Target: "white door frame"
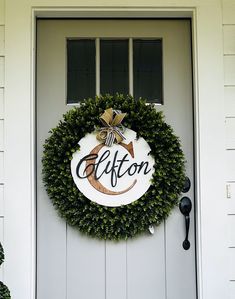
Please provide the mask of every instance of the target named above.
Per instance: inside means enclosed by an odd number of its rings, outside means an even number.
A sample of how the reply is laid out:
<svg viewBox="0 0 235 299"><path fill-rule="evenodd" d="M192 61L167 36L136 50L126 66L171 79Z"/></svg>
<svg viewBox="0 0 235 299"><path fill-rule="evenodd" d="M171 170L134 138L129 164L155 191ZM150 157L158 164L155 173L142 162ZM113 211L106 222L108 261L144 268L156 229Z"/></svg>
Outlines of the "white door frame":
<svg viewBox="0 0 235 299"><path fill-rule="evenodd" d="M5 223L4 228L6 257L5 268L5 280L11 290L12 297L16 299L35 299L36 269L36 248L35 161L35 39L36 17L171 17L192 17L192 36L194 89L196 176L196 212L198 295L199 299L216 299L227 298L227 288L226 235L225 168L223 78L223 53L221 4L219 0L178 0L173 2L169 0L130 0L127 7L124 0L112 0L113 6L106 7L106 1L48 0L6 0L5 37L5 158ZM215 173L215 162L220 171Z"/></svg>

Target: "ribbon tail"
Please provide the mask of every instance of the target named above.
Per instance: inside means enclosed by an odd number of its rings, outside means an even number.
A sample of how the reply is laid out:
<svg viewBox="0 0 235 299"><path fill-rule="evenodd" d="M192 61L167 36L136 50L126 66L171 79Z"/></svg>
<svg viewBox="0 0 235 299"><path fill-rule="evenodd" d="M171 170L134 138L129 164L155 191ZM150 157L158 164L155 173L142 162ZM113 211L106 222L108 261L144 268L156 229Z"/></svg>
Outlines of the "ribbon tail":
<svg viewBox="0 0 235 299"><path fill-rule="evenodd" d="M114 130L116 139L117 141L117 143L119 143L123 140L126 140L126 138L119 128L115 128Z"/></svg>
<svg viewBox="0 0 235 299"><path fill-rule="evenodd" d="M112 146L115 140L115 136L114 132L110 131L112 132L108 132L106 139L105 144L106 145L110 147Z"/></svg>

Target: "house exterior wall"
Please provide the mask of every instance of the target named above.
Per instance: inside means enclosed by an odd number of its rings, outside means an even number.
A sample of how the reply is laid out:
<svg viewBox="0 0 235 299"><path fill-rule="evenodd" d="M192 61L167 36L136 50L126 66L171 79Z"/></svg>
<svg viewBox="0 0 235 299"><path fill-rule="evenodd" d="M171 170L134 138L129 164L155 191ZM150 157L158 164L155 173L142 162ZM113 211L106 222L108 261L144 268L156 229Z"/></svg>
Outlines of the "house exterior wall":
<svg viewBox="0 0 235 299"><path fill-rule="evenodd" d="M223 0L223 26L224 48L224 90L225 112L226 136L226 145L227 167L226 177L227 183L227 204L228 226L229 235L228 236L228 249L229 265L228 269L229 279L229 294L231 299L235 297L235 221L235 152L235 2L232 0Z"/></svg>
<svg viewBox="0 0 235 299"><path fill-rule="evenodd" d="M5 11L4 6L4 0L0 0L0 241L4 246L4 185L3 172L4 140L3 136L4 128L4 73L5 53L4 49L5 45L4 41L5 29L5 20L4 15ZM0 281L4 281L3 273L4 269L4 265L3 264L0 268Z"/></svg>
<svg viewBox="0 0 235 299"><path fill-rule="evenodd" d="M220 198L227 203L228 241L227 247L225 251L230 259L229 266L225 265L222 269L217 270L223 272L226 267L227 285L231 299L235 297L235 233L235 158L235 4L234 0L221 0L221 11L217 12L222 14L222 22L215 25L223 30L224 46L223 56L224 62L224 82L220 82L224 90L225 120L226 139L225 152L227 160L226 170L227 193L232 198ZM12 60L16 62L14 54L4 50L4 35L6 35L8 42L8 49L16 44L12 39L13 25L10 18L16 18L16 24L23 29L28 28L27 31L21 34L20 38L24 39L26 34L30 35L31 28L28 27L30 23L28 17L31 7L36 6L42 7L47 6L51 8L54 5L61 7L71 4L71 7L76 7L80 1L53 1L42 1L36 0L32 1L28 0L18 1L5 0L0 0L0 240L2 243L5 233L5 240L8 232L10 235L15 228L10 229L12 221L10 213L4 212L4 180L3 176L4 154L4 140L9 136L6 146L6 154L8 157L6 164L8 165L11 158L9 154L9 145L12 144L13 128L9 128L9 122L13 121L12 113L10 116L10 109L14 109L14 99L13 99L12 104L8 104L8 113L6 113L7 130L4 130L4 101L5 87L4 76L5 52L6 54L6 62ZM30 252L28 243L24 247L19 244L20 253L15 253L15 260L11 259L17 246L11 236L6 245L6 261L5 265L6 271L6 283L10 282L9 288L13 287L13 293L16 299L33 299L32 295L34 291L24 290L20 290L20 284L24 283L25 290L28 281L28 289L33 288L33 282L29 279L29 275L25 273L25 279L20 274L21 270L15 267L21 257L27 257L22 253L25 249ZM213 275L209 274L204 271L204 275L202 275L200 284L204 285L200 294L200 298L206 299L215 298L215 296L211 297L213 285L215 289L214 293L216 294L216 277L219 276L214 273L215 281L211 279ZM160 1L150 1L154 7L158 5L165 7L186 7L187 5L196 6L195 2L202 3L208 6L208 14L210 13L209 6L218 1L189 1L188 5L186 1L177 0L177 1ZM226 231L226 227L221 227L213 222L207 221L205 216L205 223L202 218L202 226L207 226L206 230L202 234L202 239L213 238L208 232L212 230L210 226L215 226L215 229L219 228ZM10 170L6 168L6 187L7 193L5 201L10 200L11 202L6 205L7 209L13 205L13 201L12 197L13 191L7 189L7 183L9 183L9 177ZM211 252L211 258L216 259L218 258L210 248L201 244L203 255L209 257ZM33 43L25 39L28 43L27 46L21 45L20 50L16 48L22 56L26 55L24 50L28 50L27 55L31 55L29 46ZM29 93L25 92L30 88L30 82L26 82L25 87L22 87L21 96L29 99ZM204 258L201 263L203 264L202 268L205 269L211 267L211 261ZM28 260L25 260L25 272L30 268L34 269L29 260L32 256L28 256ZM23 225L29 226L31 216L26 215ZM128 1L128 5L142 5L142 1ZM30 198L30 192L25 196L22 191L19 197L21 200ZM8 1L7 10L7 20L5 23L5 3ZM8 96L5 98L9 99L14 97L14 93L7 91ZM197 34L203 34L202 30L208 30L201 25ZM0 269L0 280L4 279L3 274L3 266ZM31 101L27 100L22 110L30 110L26 106ZM25 67L25 71L30 68L30 59ZM29 238L31 227L27 231L23 231ZM30 134L31 133L27 132L28 136L23 139L26 143ZM16 273L13 279L10 278L13 270ZM18 16L16 14L21 8L23 13ZM201 12L206 13L205 9L199 10L199 18ZM203 92L198 91L200 97L204 97ZM12 67L10 67L6 66L8 70L9 75ZM12 85L9 80L5 86ZM8 132L5 137L3 138L4 131ZM7 230L4 225L4 221L7 222ZM93 1L88 1L85 6L88 5ZM106 3L110 8L110 0ZM21 151L28 149L26 145ZM14 14L12 8L14 4L15 8ZM20 115L15 118L20 121ZM221 210L221 219L223 216L223 210ZM16 282L17 274L20 279ZM202 178L207 177L206 172ZM24 180L20 178L21 185ZM205 69L210 66L205 64ZM118 5L118 1L115 1L115 5ZM199 42L203 43L203 37ZM19 108L15 108L15 114ZM221 137L215 134L216 138ZM224 143L223 138L220 143ZM10 257L8 262L8 252ZM22 66L19 62L18 67ZM207 139L206 135L202 138ZM125 6L122 2L122 8ZM209 270L213 272L214 268ZM210 86L210 81L207 82ZM31 129L27 128L28 132ZM201 55L199 50L199 56ZM203 78L203 72L201 74ZM204 198L202 193L202 199Z"/></svg>

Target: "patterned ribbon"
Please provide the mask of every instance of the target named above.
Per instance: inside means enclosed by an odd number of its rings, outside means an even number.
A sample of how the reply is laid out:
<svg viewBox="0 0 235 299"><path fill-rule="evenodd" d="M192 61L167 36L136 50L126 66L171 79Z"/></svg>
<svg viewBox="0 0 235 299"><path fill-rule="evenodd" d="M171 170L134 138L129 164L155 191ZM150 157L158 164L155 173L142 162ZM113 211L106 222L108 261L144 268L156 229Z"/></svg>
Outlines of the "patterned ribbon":
<svg viewBox="0 0 235 299"><path fill-rule="evenodd" d="M121 141L126 139L124 135L123 136L124 130L124 128L121 123L124 118L126 115L126 113L120 113L122 112L118 110L114 110L111 108L105 110L105 112L101 115L100 119L104 127L100 128L98 133L97 135L97 139L101 142L105 143L105 145L109 146L109 147L113 145L114 142L120 143Z"/></svg>

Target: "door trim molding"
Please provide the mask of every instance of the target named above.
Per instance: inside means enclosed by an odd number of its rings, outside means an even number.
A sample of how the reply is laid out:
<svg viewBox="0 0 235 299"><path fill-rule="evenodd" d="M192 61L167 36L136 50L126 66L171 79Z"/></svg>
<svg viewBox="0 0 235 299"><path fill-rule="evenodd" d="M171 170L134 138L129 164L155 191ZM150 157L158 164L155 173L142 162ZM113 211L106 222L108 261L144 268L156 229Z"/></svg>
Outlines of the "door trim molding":
<svg viewBox="0 0 235 299"><path fill-rule="evenodd" d="M188 17L192 19L192 36L194 91L194 110L196 174L196 238L198 293L198 299L213 299L227 298L227 264L225 259L226 251L226 235L220 227L226 227L225 176L225 150L223 142L224 138L223 89L223 59L222 22L220 1L190 0L191 1L177 0L178 6L173 8L170 0L162 1L148 1L150 6L76 6L77 1L70 0L68 8L63 5L63 1L58 1L58 5L54 6L55 0L49 0L42 8L40 0L19 2L8 0L6 4L5 65L5 119L5 221L4 230L7 259L5 265L5 280L12 292L13 298L28 299L34 299L36 292L36 188L35 171L36 167L35 126L35 57L36 17L54 18L69 17L100 17L163 18L168 17L183 18ZM215 160L220 173L215 173L214 168ZM160 3L157 7L150 4L155 3ZM17 42L17 51L12 51L15 47ZM207 119L210 114L210 123ZM82 0L80 2L88 3Z"/></svg>

